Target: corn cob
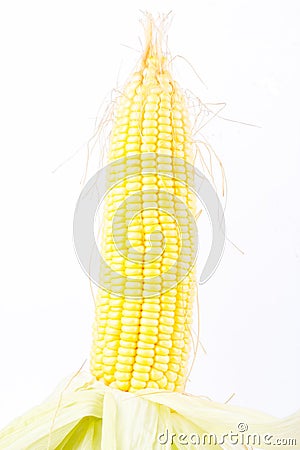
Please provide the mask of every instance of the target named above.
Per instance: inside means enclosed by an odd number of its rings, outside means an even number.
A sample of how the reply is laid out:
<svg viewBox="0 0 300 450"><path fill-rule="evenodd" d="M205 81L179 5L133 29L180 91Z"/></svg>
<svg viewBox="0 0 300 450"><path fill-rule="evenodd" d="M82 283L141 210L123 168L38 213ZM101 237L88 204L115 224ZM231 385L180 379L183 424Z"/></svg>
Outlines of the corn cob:
<svg viewBox="0 0 300 450"><path fill-rule="evenodd" d="M108 280L104 268L99 277L109 289L99 289L96 301L96 314L93 331L93 343L91 355L91 372L98 379L103 379L107 385L131 392L145 388L158 388L173 391L182 391L186 382L189 354L193 299L195 295L192 251L195 241L190 217L182 207L182 201L191 212L195 212L195 196L182 182L192 185L192 174L188 164L192 159L192 147L189 117L184 94L169 72L167 58L163 55L161 43L153 28L153 22L149 21L148 42L138 69L132 76L119 99L116 109L108 154L109 162L122 158L118 169L124 176L124 180L110 192L105 201L101 248L103 257L117 275ZM137 212L126 231L124 226L126 217L133 209ZM119 220L113 231L112 221L120 205ZM172 289L164 290L165 279L174 280ZM155 168L154 172L144 175L142 168ZM180 250L183 255L183 261L175 266ZM180 230L176 220L179 216L183 225ZM162 169L168 172L169 177L161 174ZM110 182L115 174L110 173ZM128 278L118 277L118 273Z"/></svg>

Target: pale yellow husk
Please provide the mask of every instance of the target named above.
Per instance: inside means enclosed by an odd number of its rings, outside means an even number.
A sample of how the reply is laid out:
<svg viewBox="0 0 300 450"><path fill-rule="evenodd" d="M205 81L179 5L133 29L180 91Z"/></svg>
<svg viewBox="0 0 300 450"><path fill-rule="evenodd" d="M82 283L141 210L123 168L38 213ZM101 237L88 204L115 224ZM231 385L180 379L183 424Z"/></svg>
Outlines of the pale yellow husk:
<svg viewBox="0 0 300 450"><path fill-rule="evenodd" d="M256 433L262 436L266 434L273 435L274 439L295 439L297 444L283 447L292 449L300 449L300 412L284 419L278 419L257 411L211 401L205 398L161 390L145 389L136 394L125 392L106 386L86 373L82 372L61 384L45 402L31 410L22 417L15 420L0 432L0 450L7 450L90 450L132 450L213 448L218 449L245 449L250 447L228 443L222 446L215 445L205 446L194 445L190 438L194 433L201 437L205 434L215 434L221 439L222 435L232 432L237 433L238 424L243 423L248 425L248 433ZM166 440L166 430L170 433L177 433L172 446L170 438L167 445L162 445ZM266 449L284 446L265 443L256 448ZM177 439L182 432L188 436L181 445Z"/></svg>

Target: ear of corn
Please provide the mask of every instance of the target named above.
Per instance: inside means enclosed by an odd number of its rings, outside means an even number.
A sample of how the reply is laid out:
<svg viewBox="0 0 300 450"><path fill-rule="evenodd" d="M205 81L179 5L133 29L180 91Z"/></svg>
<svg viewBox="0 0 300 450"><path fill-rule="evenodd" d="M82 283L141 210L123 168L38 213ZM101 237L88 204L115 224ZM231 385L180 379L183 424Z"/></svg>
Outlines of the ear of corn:
<svg viewBox="0 0 300 450"><path fill-rule="evenodd" d="M189 354L192 311L194 296L194 276L192 256L195 242L190 218L182 208L182 201L193 213L196 205L193 195L182 182L192 183L192 174L186 163L191 161L191 134L188 113L183 93L168 71L166 58L162 55L160 43L150 21L148 33L149 39L138 71L134 73L119 99L115 115L108 158L111 162L123 157L118 170L124 175L124 180L107 196L104 211L104 222L102 232L102 255L117 275L107 280L104 267L100 275L108 289L100 289L97 298L91 359L91 370L97 379L103 379L106 384L128 392L148 387L182 391L186 380L188 358ZM112 221L120 204L121 210L117 229L112 230ZM134 209L137 213L126 230L125 224L127 215ZM146 175L142 174L142 168L155 167L155 172ZM166 280L174 280L172 289L165 289ZM176 265L180 251L184 258ZM161 175L161 170L168 171L168 176ZM181 230L176 220L180 216ZM172 157L178 158L174 166ZM112 182L115 174L109 174ZM121 279L118 273L127 277Z"/></svg>

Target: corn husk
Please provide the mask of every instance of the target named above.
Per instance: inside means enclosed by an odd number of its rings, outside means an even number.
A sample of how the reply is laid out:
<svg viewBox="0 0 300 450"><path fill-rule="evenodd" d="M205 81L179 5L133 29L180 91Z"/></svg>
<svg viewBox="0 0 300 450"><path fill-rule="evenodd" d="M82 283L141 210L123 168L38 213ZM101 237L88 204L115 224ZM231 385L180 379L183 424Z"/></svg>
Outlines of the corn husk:
<svg viewBox="0 0 300 450"><path fill-rule="evenodd" d="M137 394L120 391L106 386L101 382L97 381L88 374L81 372L70 380L65 380L45 402L29 411L23 416L15 420L0 432L0 449L11 450L101 450L107 450L200 449L250 449L246 440L248 435L255 434L260 435L261 441L255 448L265 449L283 447L283 439L295 439L284 448L300 449L300 412L284 419L279 419L260 412L227 404L217 403L203 397L151 389L141 390ZM204 446L203 439L205 434L212 434L218 437L217 445L208 445L209 441ZM233 442L229 435L223 442L223 435L230 434L231 431L239 436L239 442ZM244 432L238 430L239 424L246 424L248 430ZM270 441L264 442L264 435L273 436ZM195 445L197 436L200 440L200 445ZM281 445L276 445L277 439L281 440ZM241 444L243 434L246 442ZM171 441L172 432L176 435ZM212 439L211 444L216 443Z"/></svg>

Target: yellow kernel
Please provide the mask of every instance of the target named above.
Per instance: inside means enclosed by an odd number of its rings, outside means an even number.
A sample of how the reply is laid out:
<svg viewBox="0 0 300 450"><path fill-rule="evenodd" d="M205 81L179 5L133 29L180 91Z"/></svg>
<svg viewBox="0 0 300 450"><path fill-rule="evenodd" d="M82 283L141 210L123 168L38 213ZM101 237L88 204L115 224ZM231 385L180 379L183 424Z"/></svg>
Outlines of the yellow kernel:
<svg viewBox="0 0 300 450"><path fill-rule="evenodd" d="M133 111L129 114L129 118L134 121L135 120L139 120L140 118L140 114L138 112L134 111ZM128 117L128 114L127 115Z"/></svg>
<svg viewBox="0 0 300 450"><path fill-rule="evenodd" d="M146 373L150 372L151 366L147 365L143 365L138 363L135 363L133 367L134 371L142 373Z"/></svg>
<svg viewBox="0 0 300 450"><path fill-rule="evenodd" d="M131 106L131 111L133 111L140 112L141 110L141 103L139 102L137 103L133 103Z"/></svg>
<svg viewBox="0 0 300 450"><path fill-rule="evenodd" d="M173 154L172 150L169 148L165 148L162 146L161 146L157 148L157 153L165 155L172 156Z"/></svg>
<svg viewBox="0 0 300 450"><path fill-rule="evenodd" d="M137 334L133 334L122 332L121 332L120 336L121 340L127 341L135 343L137 340L137 336L138 336Z"/></svg>
<svg viewBox="0 0 300 450"><path fill-rule="evenodd" d="M159 340L164 341L170 341L171 339L171 333L169 334L164 334L166 333L159 332L159 336L158 334Z"/></svg>
<svg viewBox="0 0 300 450"><path fill-rule="evenodd" d="M181 362L181 360L180 356L174 355L170 355L170 363L169 365L170 369L175 371L176 373L179 370ZM174 369L171 364L178 366L177 365L179 366L176 370L175 366Z"/></svg>
<svg viewBox="0 0 300 450"><path fill-rule="evenodd" d="M169 349L166 348L159 345L158 344L155 348L156 355L160 355L165 356L169 355Z"/></svg>
<svg viewBox="0 0 300 450"><path fill-rule="evenodd" d="M130 385L129 381L122 381L117 379L116 382L116 387L121 390L124 391L128 391L128 390L130 386Z"/></svg>
<svg viewBox="0 0 300 450"><path fill-rule="evenodd" d="M157 140L157 137L152 135L143 135L142 138L142 143L145 144L155 144Z"/></svg>
<svg viewBox="0 0 300 450"><path fill-rule="evenodd" d="M150 358L154 357L155 353L153 349L144 349L138 348L136 353L137 353L138 356L144 357L148 357Z"/></svg>
<svg viewBox="0 0 300 450"><path fill-rule="evenodd" d="M128 124L129 120L129 118L127 117L122 117L116 120L116 126L123 126Z"/></svg>
<svg viewBox="0 0 300 450"><path fill-rule="evenodd" d="M149 381L147 384L147 388L158 389L159 387L158 383L157 383L154 381Z"/></svg>
<svg viewBox="0 0 300 450"><path fill-rule="evenodd" d="M157 126L157 121L155 120L151 120L147 119L143 121L142 124L144 128L152 128L152 127L156 128Z"/></svg>
<svg viewBox="0 0 300 450"><path fill-rule="evenodd" d="M180 384L182 385L175 385L175 391L178 392L183 392L184 390L184 384Z"/></svg>
<svg viewBox="0 0 300 450"><path fill-rule="evenodd" d="M159 332L160 332L164 334L171 335L173 331L173 328L171 326L159 325ZM161 337L161 334L160 335Z"/></svg>
<svg viewBox="0 0 300 450"><path fill-rule="evenodd" d="M143 315L142 318L140 320L140 324L146 326L150 326L150 327L152 326L157 327L159 325L159 321L157 319L153 319L145 318Z"/></svg>
<svg viewBox="0 0 300 450"><path fill-rule="evenodd" d="M185 137L178 133L179 132L175 133L174 131L174 139L176 142L183 143L185 141Z"/></svg>
<svg viewBox="0 0 300 450"><path fill-rule="evenodd" d="M153 367L162 372L166 372L168 369L168 365L169 364L165 363L154 362Z"/></svg>
<svg viewBox="0 0 300 450"><path fill-rule="evenodd" d="M140 141L140 137L138 136L128 136L127 139L127 143L139 143Z"/></svg>
<svg viewBox="0 0 300 450"><path fill-rule="evenodd" d="M160 103L160 108L171 110L171 108L172 106L170 101L168 101L162 100Z"/></svg>
<svg viewBox="0 0 300 450"><path fill-rule="evenodd" d="M172 112L168 109L159 107L161 108L158 109L158 112L159 116L168 117L170 117L171 113Z"/></svg>
<svg viewBox="0 0 300 450"><path fill-rule="evenodd" d="M159 125L158 128L159 132L166 133L172 133L172 130L173 132L172 126L168 125Z"/></svg>
<svg viewBox="0 0 300 450"><path fill-rule="evenodd" d="M135 360L138 364L151 367L154 361L153 358L149 358L144 356L137 355Z"/></svg>
<svg viewBox="0 0 300 450"><path fill-rule="evenodd" d="M171 339L163 340L160 339L158 342L159 346L167 349L171 349L172 347L172 341Z"/></svg>
<svg viewBox="0 0 300 450"><path fill-rule="evenodd" d="M126 318L134 319L135 318L139 318L140 314L140 312L138 311L131 311L123 310L122 315L123 313L123 317L122 320Z"/></svg>
<svg viewBox="0 0 300 450"><path fill-rule="evenodd" d="M156 112L152 111L145 111L144 114L144 119L154 120L154 121L158 118L158 114Z"/></svg>
<svg viewBox="0 0 300 450"><path fill-rule="evenodd" d="M143 372L133 371L133 379L142 382L147 382L149 379L149 373Z"/></svg>
<svg viewBox="0 0 300 450"><path fill-rule="evenodd" d="M142 389L146 387L146 381L141 381L135 378L132 378L131 381L131 386L136 389Z"/></svg>
<svg viewBox="0 0 300 450"><path fill-rule="evenodd" d="M157 142L157 147L159 148L168 149L172 149L172 143L170 139L170 141L168 140L160 140L160 138Z"/></svg>
<svg viewBox="0 0 300 450"><path fill-rule="evenodd" d="M104 365L108 365L107 366L115 364L116 358L115 356L103 356L102 360Z"/></svg>
<svg viewBox="0 0 300 450"><path fill-rule="evenodd" d="M167 387L166 385L166 390L173 391L175 390L175 383L173 382L168 382Z"/></svg>
<svg viewBox="0 0 300 450"><path fill-rule="evenodd" d="M148 311L143 310L142 313L142 317L144 318L155 319L159 319L159 314L158 312Z"/></svg>
<svg viewBox="0 0 300 450"><path fill-rule="evenodd" d="M174 356L170 356L169 370L174 372L177 373L179 372L180 368L180 364L179 364L172 362L171 363L171 359L173 361Z"/></svg>
<svg viewBox="0 0 300 450"><path fill-rule="evenodd" d="M158 135L158 139L162 140L163 141L172 141L172 134L168 133L163 133L161 131Z"/></svg>
<svg viewBox="0 0 300 450"><path fill-rule="evenodd" d="M159 223L158 219L154 217L151 217L147 218L147 217L143 219L143 222L145 226L150 225L155 225Z"/></svg>
<svg viewBox="0 0 300 450"><path fill-rule="evenodd" d="M157 128L143 128L142 132L143 136L157 136L158 132Z"/></svg>
<svg viewBox="0 0 300 450"><path fill-rule="evenodd" d="M137 344L137 347L141 349L154 349L155 343L144 342L144 341L139 340Z"/></svg>
<svg viewBox="0 0 300 450"><path fill-rule="evenodd" d="M131 364L127 364L119 363L117 361L115 368L116 366L116 370L122 372L131 372L132 370L132 366Z"/></svg>
<svg viewBox="0 0 300 450"><path fill-rule="evenodd" d="M156 363L167 364L169 363L169 358L168 354L167 356L160 355L156 355L155 357L155 361Z"/></svg>
<svg viewBox="0 0 300 450"><path fill-rule="evenodd" d="M122 317L121 322L124 325L134 326L139 325L139 318L126 317ZM124 331L122 327L123 332Z"/></svg>
<svg viewBox="0 0 300 450"><path fill-rule="evenodd" d="M106 356L116 356L117 354L117 350L113 349L105 348L103 350L103 355Z"/></svg>
<svg viewBox="0 0 300 450"><path fill-rule="evenodd" d="M118 351L120 354L124 354L123 352L128 352L128 350L135 351L136 345L136 343L134 342L126 341L122 341L118 350ZM125 353L126 356L128 354L126 353Z"/></svg>
<svg viewBox="0 0 300 450"><path fill-rule="evenodd" d="M141 151L144 152L155 152L156 148L156 147L155 143L142 143L140 147Z"/></svg>
<svg viewBox="0 0 300 450"><path fill-rule="evenodd" d="M161 272L160 269L144 269L144 271L143 272L145 277L154 277L160 275Z"/></svg>
<svg viewBox="0 0 300 450"><path fill-rule="evenodd" d="M147 100L150 103L157 103L161 100L160 99L158 95L152 94L153 95L148 95Z"/></svg>
<svg viewBox="0 0 300 450"><path fill-rule="evenodd" d="M118 349L119 344L119 340L115 340L113 341L107 342L107 344L106 344L108 348L114 349Z"/></svg>
<svg viewBox="0 0 300 450"><path fill-rule="evenodd" d="M165 83L169 83L171 81L170 77L166 72L165 74L159 75L158 80ZM160 96L161 101L168 101L170 102L172 98L170 94L168 93L163 92Z"/></svg>
<svg viewBox="0 0 300 450"><path fill-rule="evenodd" d="M166 373L166 378L167 376L168 381L174 383L177 379L177 373L174 372L170 370L169 369Z"/></svg>
<svg viewBox="0 0 300 450"><path fill-rule="evenodd" d="M133 191L137 191L141 189L142 188L142 184L139 182L127 182L126 185L126 190L128 191L132 190ZM115 235L117 233L114 233L114 237Z"/></svg>
<svg viewBox="0 0 300 450"><path fill-rule="evenodd" d="M156 326L145 326L141 325L139 330L141 334L141 336L144 335L149 335L154 336L158 335L158 327Z"/></svg>
<svg viewBox="0 0 300 450"><path fill-rule="evenodd" d="M151 303L147 303L149 302L142 304L142 309L143 311L154 312L160 312L160 306L159 304ZM149 300L148 298L147 300Z"/></svg>
<svg viewBox="0 0 300 450"><path fill-rule="evenodd" d="M125 310L140 311L141 307L141 305L137 302L127 302L125 301L123 306Z"/></svg>
<svg viewBox="0 0 300 450"><path fill-rule="evenodd" d="M106 385L110 385L114 380L114 376L110 374L104 374L103 379L104 377L104 381Z"/></svg>
<svg viewBox="0 0 300 450"><path fill-rule="evenodd" d="M142 268L138 269L140 268L126 268L124 272L125 272L125 275L130 276L137 276L142 275Z"/></svg>
<svg viewBox="0 0 300 450"><path fill-rule="evenodd" d="M156 344L158 339L156 335L144 334L140 334L139 337L140 335L140 340L146 343L152 344Z"/></svg>
<svg viewBox="0 0 300 450"><path fill-rule="evenodd" d="M125 148L127 152L130 151L139 151L140 145L137 143L127 143L125 146Z"/></svg>
<svg viewBox="0 0 300 450"><path fill-rule="evenodd" d="M147 103L145 106L145 111L157 111L159 107L160 106L156 103Z"/></svg>
<svg viewBox="0 0 300 450"><path fill-rule="evenodd" d="M179 333L175 332L172 334L173 342L174 346L178 348L183 348L183 344L182 340L183 338L182 333Z"/></svg>
<svg viewBox="0 0 300 450"><path fill-rule="evenodd" d="M110 327L119 329L120 327L120 320L114 319L110 319L110 317L107 321L107 326Z"/></svg>
<svg viewBox="0 0 300 450"><path fill-rule="evenodd" d="M156 381L160 380L163 376L163 372L154 368L152 368L150 374L150 379L154 381Z"/></svg>
<svg viewBox="0 0 300 450"><path fill-rule="evenodd" d="M94 369L93 371L94 375L98 380L103 377L103 372L102 370L98 370Z"/></svg>
<svg viewBox="0 0 300 450"><path fill-rule="evenodd" d="M167 387L168 381L165 375L161 378L162 379L157 380L157 382L159 386L160 389L165 389Z"/></svg>
<svg viewBox="0 0 300 450"><path fill-rule="evenodd" d="M177 378L176 384L179 385L185 384L184 383L185 381L185 377L181 375L178 375Z"/></svg>
<svg viewBox="0 0 300 450"><path fill-rule="evenodd" d="M173 355L177 356L181 356L181 352L182 353L181 349L178 348L171 345L170 350L170 356ZM170 360L171 362L171 357ZM162 345L161 343L160 345Z"/></svg>
<svg viewBox="0 0 300 450"><path fill-rule="evenodd" d="M132 375L131 372L124 372L116 371L115 374L116 381L117 380L121 382L125 382L130 380Z"/></svg>
<svg viewBox="0 0 300 450"><path fill-rule="evenodd" d="M112 141L113 143L118 142L125 142L127 137L127 134L125 133L118 133L114 135Z"/></svg>
<svg viewBox="0 0 300 450"><path fill-rule="evenodd" d="M128 133L129 137L131 135L138 136L140 135L140 131L138 127L131 127L128 129Z"/></svg>
<svg viewBox="0 0 300 450"><path fill-rule="evenodd" d="M135 359L134 356L126 356L118 355L117 361L122 364L129 365L135 364L134 363Z"/></svg>
<svg viewBox="0 0 300 450"><path fill-rule="evenodd" d="M170 125L171 123L171 122L170 118L166 117L162 117L161 115L158 119L158 123L162 125Z"/></svg>

